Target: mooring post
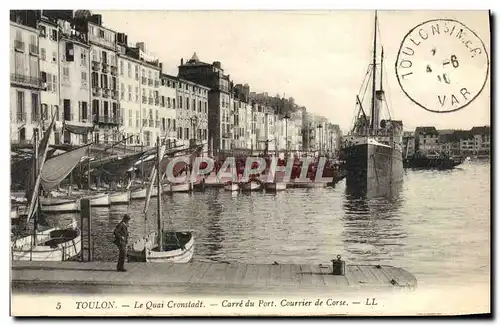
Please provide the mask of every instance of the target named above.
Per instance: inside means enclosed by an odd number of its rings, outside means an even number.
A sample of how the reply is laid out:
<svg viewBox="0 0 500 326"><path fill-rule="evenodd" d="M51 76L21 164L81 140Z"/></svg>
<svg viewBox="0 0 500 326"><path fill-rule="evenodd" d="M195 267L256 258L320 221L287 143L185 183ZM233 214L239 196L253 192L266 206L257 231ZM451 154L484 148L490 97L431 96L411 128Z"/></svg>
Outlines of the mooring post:
<svg viewBox="0 0 500 326"><path fill-rule="evenodd" d="M80 206L81 226L82 230L81 231L83 237L84 223L84 219L87 218L87 226L86 224L87 230L88 257L87 261L92 261L92 253L91 246L92 248L91 233L91 208L90 199L80 199ZM82 236L81 247L82 247L81 252L82 261L84 261L84 248L85 250L83 238Z"/></svg>
<svg viewBox="0 0 500 326"><path fill-rule="evenodd" d="M337 255L337 259L335 260L331 260L332 264L332 274L335 275L345 275L345 261L341 260L341 256L339 255Z"/></svg>

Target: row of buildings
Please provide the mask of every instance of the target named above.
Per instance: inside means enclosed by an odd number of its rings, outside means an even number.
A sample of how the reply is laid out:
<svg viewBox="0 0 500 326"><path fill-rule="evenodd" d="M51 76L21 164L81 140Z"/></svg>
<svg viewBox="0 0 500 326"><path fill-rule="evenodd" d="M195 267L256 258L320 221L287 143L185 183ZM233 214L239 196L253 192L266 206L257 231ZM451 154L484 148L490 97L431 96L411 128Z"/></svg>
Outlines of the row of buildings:
<svg viewBox="0 0 500 326"><path fill-rule="evenodd" d="M100 15L93 15L89 10L11 10L10 15L10 43L11 142L31 142L34 128L47 126L52 116L56 116L57 126L50 142L78 145L91 142L104 144L122 141L129 146L152 147L159 136L165 142L188 145L193 142L204 143L211 153L242 151L262 151L315 152L334 154L340 147L341 129L323 117L315 115L295 103L293 99L252 92L247 84L236 84L224 71L220 62L207 63L200 60L195 53L186 63L181 58L177 76L166 74L159 59L149 55L144 42L130 43L126 34L117 32L104 26Z"/></svg>
<svg viewBox="0 0 500 326"><path fill-rule="evenodd" d="M480 126L474 127L469 130L438 130L432 126L427 126L423 127L417 127L414 132L404 132L403 139L404 150L403 155L408 156L413 155L416 151L420 151L424 152L431 151L443 152L449 155L476 156L490 156L491 146L491 135L490 126Z"/></svg>

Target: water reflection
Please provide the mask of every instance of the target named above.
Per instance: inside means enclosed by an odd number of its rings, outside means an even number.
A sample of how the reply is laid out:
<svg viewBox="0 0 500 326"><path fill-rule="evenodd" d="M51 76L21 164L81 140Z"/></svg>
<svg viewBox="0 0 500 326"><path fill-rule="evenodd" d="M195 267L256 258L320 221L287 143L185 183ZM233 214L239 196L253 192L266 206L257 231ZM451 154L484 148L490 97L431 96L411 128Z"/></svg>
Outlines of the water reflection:
<svg viewBox="0 0 500 326"><path fill-rule="evenodd" d="M342 239L345 251L348 252L353 261L366 262L384 262L389 263L395 255L399 255L404 254L404 248L406 241L407 233L403 226L403 222L400 214L400 210L404 203L404 199L401 195L402 189L402 183L398 183L386 192L387 196L372 198L361 197L352 193L347 188L343 206L344 211Z"/></svg>

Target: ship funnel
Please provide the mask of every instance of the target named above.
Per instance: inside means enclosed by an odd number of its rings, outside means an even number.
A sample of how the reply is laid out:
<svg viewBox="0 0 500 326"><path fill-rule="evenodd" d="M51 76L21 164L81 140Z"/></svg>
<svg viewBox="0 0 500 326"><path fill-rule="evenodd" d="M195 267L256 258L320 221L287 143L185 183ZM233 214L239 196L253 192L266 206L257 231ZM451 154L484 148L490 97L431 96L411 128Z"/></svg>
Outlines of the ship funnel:
<svg viewBox="0 0 500 326"><path fill-rule="evenodd" d="M382 108L383 104L383 102L385 99L385 94L383 90L377 90L376 93L376 98L374 110L373 115L373 125L377 130L380 126L380 112Z"/></svg>

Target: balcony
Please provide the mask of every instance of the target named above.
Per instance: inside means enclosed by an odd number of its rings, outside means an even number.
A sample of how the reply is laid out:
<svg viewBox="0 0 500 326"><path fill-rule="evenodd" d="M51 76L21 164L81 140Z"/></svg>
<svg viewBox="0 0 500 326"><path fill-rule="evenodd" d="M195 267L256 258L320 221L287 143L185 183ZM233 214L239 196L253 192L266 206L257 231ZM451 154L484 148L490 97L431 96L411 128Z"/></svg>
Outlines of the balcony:
<svg viewBox="0 0 500 326"><path fill-rule="evenodd" d="M106 63L102 63L102 72L104 73L108 73L109 71L109 65Z"/></svg>
<svg viewBox="0 0 500 326"><path fill-rule="evenodd" d="M101 96L101 88L94 86L93 85L92 91L92 95L95 96Z"/></svg>
<svg viewBox="0 0 500 326"><path fill-rule="evenodd" d="M25 75L17 74L11 74L11 83L18 84L20 85L33 87L40 88L44 85L41 79L37 77L33 77Z"/></svg>
<svg viewBox="0 0 500 326"><path fill-rule="evenodd" d="M26 123L26 112L17 112L16 115L16 123Z"/></svg>
<svg viewBox="0 0 500 326"><path fill-rule="evenodd" d="M145 85L147 84L147 78L146 77L142 77L142 84Z"/></svg>
<svg viewBox="0 0 500 326"><path fill-rule="evenodd" d="M111 69L110 70L112 75L116 76L118 72L118 68L115 66L111 66Z"/></svg>
<svg viewBox="0 0 500 326"><path fill-rule="evenodd" d="M100 115L94 115L94 122L101 125L122 125L123 123L123 118L120 116Z"/></svg>
<svg viewBox="0 0 500 326"><path fill-rule="evenodd" d="M14 49L17 51L24 52L25 50L25 43L23 41L15 40L14 41Z"/></svg>
<svg viewBox="0 0 500 326"><path fill-rule="evenodd" d="M111 98L115 100L119 99L118 98L118 92L115 90L111 90Z"/></svg>
<svg viewBox="0 0 500 326"><path fill-rule="evenodd" d="M92 123L92 120L90 115L86 115L88 116L80 116L79 118L79 122L84 123Z"/></svg>
<svg viewBox="0 0 500 326"><path fill-rule="evenodd" d="M222 138L224 138L228 139L232 138L232 136L230 132L223 132L222 134Z"/></svg>
<svg viewBox="0 0 500 326"><path fill-rule="evenodd" d="M100 62L93 60L92 61L92 70L97 71L100 69Z"/></svg>
<svg viewBox="0 0 500 326"><path fill-rule="evenodd" d="M39 53L39 49L37 45L33 44L29 44L29 53L32 55L38 56Z"/></svg>
<svg viewBox="0 0 500 326"><path fill-rule="evenodd" d="M142 96L142 103L145 104L147 103L147 97L146 96Z"/></svg>
<svg viewBox="0 0 500 326"><path fill-rule="evenodd" d="M148 79L148 86L153 86L153 79L149 78Z"/></svg>
<svg viewBox="0 0 500 326"><path fill-rule="evenodd" d="M151 97L149 97L148 100L149 105L153 105L153 98Z"/></svg>
<svg viewBox="0 0 500 326"><path fill-rule="evenodd" d="M105 88L104 87L102 96L106 98L109 98L111 94L110 95L111 91L109 89Z"/></svg>

